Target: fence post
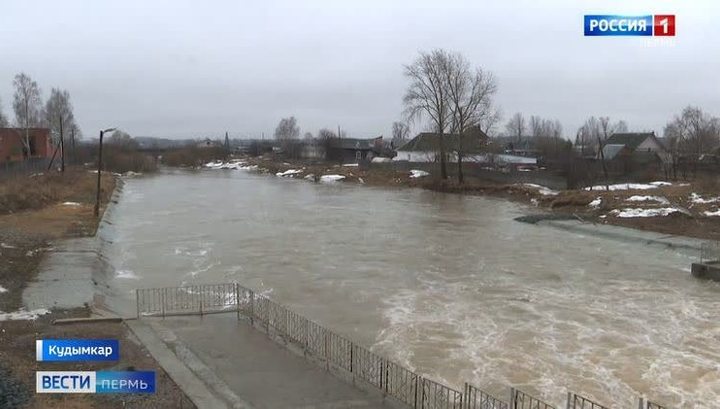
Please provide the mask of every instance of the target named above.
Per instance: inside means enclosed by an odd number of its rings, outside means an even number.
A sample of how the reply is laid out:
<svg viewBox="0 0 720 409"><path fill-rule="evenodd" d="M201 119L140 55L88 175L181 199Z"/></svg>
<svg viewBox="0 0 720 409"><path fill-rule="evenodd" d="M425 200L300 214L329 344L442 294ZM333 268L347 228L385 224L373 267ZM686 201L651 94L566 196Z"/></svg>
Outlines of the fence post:
<svg viewBox="0 0 720 409"><path fill-rule="evenodd" d="M470 392L469 385L466 381L464 384L463 394L462 409L470 409Z"/></svg>
<svg viewBox="0 0 720 409"><path fill-rule="evenodd" d="M234 294L236 303L237 315L237 319L239 322L240 318L240 307L239 292L238 283L235 283L234 286Z"/></svg>
<svg viewBox="0 0 720 409"><path fill-rule="evenodd" d="M203 315L203 307L204 295L203 291L202 286L198 286L199 290L199 311L201 318Z"/></svg>
<svg viewBox="0 0 720 409"><path fill-rule="evenodd" d="M387 395L389 391L389 367L388 362L387 360L383 360L384 367L385 371L385 391L384 396L388 396Z"/></svg>
<svg viewBox="0 0 720 409"><path fill-rule="evenodd" d="M567 400L566 409L571 409L571 407L572 393L568 391L567 396ZM574 406L574 402L572 402L573 404L573 408Z"/></svg>
<svg viewBox="0 0 720 409"><path fill-rule="evenodd" d="M136 289L136 304L137 318L139 321L140 317L140 306L139 293L139 289Z"/></svg>
<svg viewBox="0 0 720 409"><path fill-rule="evenodd" d="M330 367L330 352L329 337L329 333L325 328L324 331L324 339L325 349L326 367L326 371L329 371Z"/></svg>
<svg viewBox="0 0 720 409"><path fill-rule="evenodd" d="M166 288L163 288L161 294L161 307L162 317L164 320L165 316L165 304L166 292Z"/></svg>
<svg viewBox="0 0 720 409"><path fill-rule="evenodd" d="M515 390L512 386L510 389L510 396L509 407L512 409L516 408L515 396L516 398Z"/></svg>
<svg viewBox="0 0 720 409"><path fill-rule="evenodd" d="M643 409L643 404L644 402L642 397L639 398L639 403L638 407L639 409Z"/></svg>
<svg viewBox="0 0 720 409"><path fill-rule="evenodd" d="M415 386L414 403L413 408L417 409L418 407L419 380L419 375L415 374Z"/></svg>
<svg viewBox="0 0 720 409"><path fill-rule="evenodd" d="M255 314L254 307L254 291L252 290L250 290L250 320L251 326L254 326L254 318Z"/></svg>

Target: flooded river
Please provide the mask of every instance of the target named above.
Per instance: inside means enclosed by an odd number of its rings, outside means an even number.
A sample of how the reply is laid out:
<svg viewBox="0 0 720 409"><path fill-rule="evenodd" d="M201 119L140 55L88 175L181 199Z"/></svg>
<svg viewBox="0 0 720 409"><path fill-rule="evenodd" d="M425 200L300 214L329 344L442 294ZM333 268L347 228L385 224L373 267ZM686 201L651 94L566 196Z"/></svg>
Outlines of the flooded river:
<svg viewBox="0 0 720 409"><path fill-rule="evenodd" d="M383 189L341 184L318 184L230 170L165 173L155 176L128 180L118 203L108 216L106 257L114 269L108 273L110 305L127 314L134 314L134 288L235 281L270 294L276 300L425 375L460 389L464 380L505 397L510 384L559 404L569 389L604 402L629 407L640 393L675 407L714 407L720 400L720 286L692 279L688 269L695 255L671 249L593 237L512 221L532 209L500 199L442 194L412 189Z"/></svg>

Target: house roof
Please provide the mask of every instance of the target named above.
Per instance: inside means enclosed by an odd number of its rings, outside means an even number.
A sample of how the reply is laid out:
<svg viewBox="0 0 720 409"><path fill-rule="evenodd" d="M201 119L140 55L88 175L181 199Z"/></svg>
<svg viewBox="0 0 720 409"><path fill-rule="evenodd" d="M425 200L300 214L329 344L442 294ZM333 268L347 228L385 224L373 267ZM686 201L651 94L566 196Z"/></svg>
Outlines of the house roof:
<svg viewBox="0 0 720 409"><path fill-rule="evenodd" d="M618 145L625 145L633 151L648 138L655 138L654 133L615 133L608 138L606 142L607 144Z"/></svg>
<svg viewBox="0 0 720 409"><path fill-rule="evenodd" d="M331 145L333 148L353 150L369 150L375 148L377 142L382 139L382 135L381 137L367 139L349 138L333 138Z"/></svg>
<svg viewBox="0 0 720 409"><path fill-rule="evenodd" d="M615 158L627 145L621 144L606 144L603 148L602 152L604 160L611 160Z"/></svg>
<svg viewBox="0 0 720 409"><path fill-rule="evenodd" d="M462 149L464 153L479 153L483 151L484 142L482 138L471 134L463 134L460 140L460 135L454 134L444 134L443 136L445 143L446 151L456 151L462 140ZM440 134L436 133L420 133L415 137L398 149L398 151L407 151L434 152L438 150L440 145Z"/></svg>

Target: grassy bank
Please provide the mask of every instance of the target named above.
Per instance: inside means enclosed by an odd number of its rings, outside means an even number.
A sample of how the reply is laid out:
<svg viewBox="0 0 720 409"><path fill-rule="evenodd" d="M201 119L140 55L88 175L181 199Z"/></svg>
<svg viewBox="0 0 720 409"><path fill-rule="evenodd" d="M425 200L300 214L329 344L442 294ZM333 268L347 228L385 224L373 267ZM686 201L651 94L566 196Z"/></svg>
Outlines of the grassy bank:
<svg viewBox="0 0 720 409"><path fill-rule="evenodd" d="M55 310L34 320L0 321L0 408L38 408L61 407L82 409L91 408L194 408L189 400L130 333L123 323L102 323L55 326L52 321L59 318L88 317L92 313L88 307L69 310ZM17 311L22 309L22 294L27 284L37 277L42 260L54 240L94 235L100 219L93 216L96 191L97 174L80 168L70 168L63 174L55 173L20 177L0 182L0 304L0 313ZM155 370L157 374L157 393L149 396L102 395L35 395L35 370L127 370L132 368ZM35 340L44 338L100 338L121 340L121 361L108 364L84 364L63 363L50 366L35 361ZM109 200L117 182L116 175L103 172L101 189L101 215Z"/></svg>

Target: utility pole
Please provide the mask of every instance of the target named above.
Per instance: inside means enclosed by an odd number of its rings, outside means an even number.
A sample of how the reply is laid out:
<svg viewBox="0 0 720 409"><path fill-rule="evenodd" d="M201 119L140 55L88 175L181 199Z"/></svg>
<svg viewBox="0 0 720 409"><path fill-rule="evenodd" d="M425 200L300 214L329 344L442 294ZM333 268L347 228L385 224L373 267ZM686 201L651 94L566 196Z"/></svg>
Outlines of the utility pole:
<svg viewBox="0 0 720 409"><path fill-rule="evenodd" d="M103 136L105 132L110 132L115 130L115 128L108 128L110 129L100 130L99 141L98 166L97 171L97 182L96 197L96 201L94 209L94 216L99 218L99 212L101 193L101 180L102 158L102 154Z"/></svg>
<svg viewBox="0 0 720 409"><path fill-rule="evenodd" d="M64 173L65 169L65 158L64 145L63 124L63 120L61 115L60 120L60 139L61 159L61 172Z"/></svg>

